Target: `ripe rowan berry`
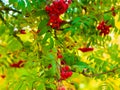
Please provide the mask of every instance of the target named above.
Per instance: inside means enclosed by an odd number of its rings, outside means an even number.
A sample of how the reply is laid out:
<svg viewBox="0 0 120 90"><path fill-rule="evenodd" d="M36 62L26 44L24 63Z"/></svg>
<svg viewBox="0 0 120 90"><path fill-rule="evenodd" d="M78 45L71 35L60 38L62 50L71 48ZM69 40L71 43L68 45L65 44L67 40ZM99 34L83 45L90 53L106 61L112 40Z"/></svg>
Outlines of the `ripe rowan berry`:
<svg viewBox="0 0 120 90"><path fill-rule="evenodd" d="M25 30L20 30L21 35L22 34L26 34Z"/></svg>
<svg viewBox="0 0 120 90"><path fill-rule="evenodd" d="M87 52L92 51L95 49L91 47L85 47L83 48L82 48L77 49L83 52Z"/></svg>
<svg viewBox="0 0 120 90"><path fill-rule="evenodd" d="M3 74L2 76L1 74L1 78L3 78L3 79L7 76Z"/></svg>

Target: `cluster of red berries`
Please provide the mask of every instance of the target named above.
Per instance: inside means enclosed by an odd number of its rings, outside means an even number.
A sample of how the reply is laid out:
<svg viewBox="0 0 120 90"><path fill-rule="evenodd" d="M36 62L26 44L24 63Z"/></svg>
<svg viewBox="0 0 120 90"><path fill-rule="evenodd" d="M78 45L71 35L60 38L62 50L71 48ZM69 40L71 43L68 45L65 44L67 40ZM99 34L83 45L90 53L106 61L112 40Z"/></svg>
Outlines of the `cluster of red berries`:
<svg viewBox="0 0 120 90"><path fill-rule="evenodd" d="M72 76L73 72L72 74L72 71L71 71L69 66L65 66L61 68L60 73L61 78L59 79L64 80Z"/></svg>
<svg viewBox="0 0 120 90"><path fill-rule="evenodd" d="M114 6L111 8L112 15L115 16L116 16L116 14Z"/></svg>
<svg viewBox="0 0 120 90"><path fill-rule="evenodd" d="M87 52L92 51L95 49L91 47L82 47L84 48L79 48L77 49L83 52Z"/></svg>
<svg viewBox="0 0 120 90"><path fill-rule="evenodd" d="M105 21L101 21L97 27L98 30L100 30L100 35L105 35L109 34L111 25L107 25Z"/></svg>
<svg viewBox="0 0 120 90"><path fill-rule="evenodd" d="M71 0L57 0L53 1L53 2L50 6L46 6L45 10L46 10L50 18L48 24L50 26L53 28L58 29L60 28L60 25L64 22L60 19L60 15L67 11L68 7L71 2Z"/></svg>
<svg viewBox="0 0 120 90"><path fill-rule="evenodd" d="M24 62L26 61L21 60L15 63L10 64L10 67L17 68L25 67L24 66Z"/></svg>

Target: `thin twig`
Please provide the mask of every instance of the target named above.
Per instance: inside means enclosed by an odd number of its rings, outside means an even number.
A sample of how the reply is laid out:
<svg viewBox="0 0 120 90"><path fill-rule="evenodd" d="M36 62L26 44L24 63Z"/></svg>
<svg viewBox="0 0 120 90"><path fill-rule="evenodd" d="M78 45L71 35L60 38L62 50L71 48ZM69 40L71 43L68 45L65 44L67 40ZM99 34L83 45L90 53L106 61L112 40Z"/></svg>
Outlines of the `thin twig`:
<svg viewBox="0 0 120 90"><path fill-rule="evenodd" d="M0 18L3 22L6 26L6 21L2 15L3 14L0 14Z"/></svg>
<svg viewBox="0 0 120 90"><path fill-rule="evenodd" d="M16 12L20 14L23 13L15 9L8 7L2 6L1 8L0 6L0 11L4 10L5 11L11 11Z"/></svg>
<svg viewBox="0 0 120 90"><path fill-rule="evenodd" d="M107 74L111 72L111 73L115 73L116 70L120 69L120 67L116 68L115 68L111 70L105 72L94 74L88 74L87 75L86 70L82 70L84 71L81 73L79 74L82 74L87 77L92 77L99 76L105 74Z"/></svg>

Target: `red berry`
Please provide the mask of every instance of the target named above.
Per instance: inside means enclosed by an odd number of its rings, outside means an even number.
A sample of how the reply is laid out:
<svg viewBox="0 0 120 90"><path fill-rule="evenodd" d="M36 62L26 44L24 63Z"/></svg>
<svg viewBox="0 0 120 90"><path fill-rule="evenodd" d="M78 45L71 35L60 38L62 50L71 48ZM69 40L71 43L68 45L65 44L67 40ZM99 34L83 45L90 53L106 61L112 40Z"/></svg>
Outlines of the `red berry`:
<svg viewBox="0 0 120 90"><path fill-rule="evenodd" d="M18 61L17 63L19 67L23 67L24 66L24 62L26 61L23 60Z"/></svg>
<svg viewBox="0 0 120 90"><path fill-rule="evenodd" d="M104 2L100 1L100 5L104 4L102 3Z"/></svg>
<svg viewBox="0 0 120 90"><path fill-rule="evenodd" d="M69 66L65 66L63 67L65 71L71 70L70 69L70 67Z"/></svg>
<svg viewBox="0 0 120 90"><path fill-rule="evenodd" d="M102 21L101 23L100 21L100 25L103 25L101 26L105 25L105 21Z"/></svg>
<svg viewBox="0 0 120 90"><path fill-rule="evenodd" d="M112 6L111 11L114 11L115 10L114 6Z"/></svg>
<svg viewBox="0 0 120 90"><path fill-rule="evenodd" d="M39 30L38 29L36 33L39 33L41 31Z"/></svg>
<svg viewBox="0 0 120 90"><path fill-rule="evenodd" d="M21 35L22 34L26 34L25 30L20 30Z"/></svg>
<svg viewBox="0 0 120 90"><path fill-rule="evenodd" d="M14 63L9 65L11 66L9 67L19 68L20 66L18 64Z"/></svg>
<svg viewBox="0 0 120 90"><path fill-rule="evenodd" d="M112 6L111 11L112 11L112 15L115 16L116 16L115 10L114 6Z"/></svg>
<svg viewBox="0 0 120 90"><path fill-rule="evenodd" d="M116 16L116 13L114 12L111 13L113 14L111 15Z"/></svg>
<svg viewBox="0 0 120 90"><path fill-rule="evenodd" d="M62 71L60 75L62 80L66 79L66 75L65 77L66 72Z"/></svg>
<svg viewBox="0 0 120 90"><path fill-rule="evenodd" d="M68 66L66 66L64 67L65 71L71 70L70 69L70 67Z"/></svg>
<svg viewBox="0 0 120 90"><path fill-rule="evenodd" d="M6 76L5 75L1 75L2 78L4 79Z"/></svg>
<svg viewBox="0 0 120 90"><path fill-rule="evenodd" d="M64 80L68 78L71 77L72 73L72 71L71 71L69 66L65 66L61 68L60 74L61 78L59 79Z"/></svg>
<svg viewBox="0 0 120 90"><path fill-rule="evenodd" d="M57 57L58 58L63 58L62 54L58 54Z"/></svg>
<svg viewBox="0 0 120 90"><path fill-rule="evenodd" d="M57 58L61 58L59 59L63 58L63 56L59 50L58 50L57 54Z"/></svg>
<svg viewBox="0 0 120 90"><path fill-rule="evenodd" d="M52 65L50 63L48 66L48 69L52 68Z"/></svg>
<svg viewBox="0 0 120 90"><path fill-rule="evenodd" d="M69 72L66 72L65 74L66 80L69 76Z"/></svg>
<svg viewBox="0 0 120 90"><path fill-rule="evenodd" d="M50 7L48 6L46 6L45 9L47 12L50 11Z"/></svg>
<svg viewBox="0 0 120 90"><path fill-rule="evenodd" d="M63 65L67 63L63 60L61 60L61 65Z"/></svg>
<svg viewBox="0 0 120 90"><path fill-rule="evenodd" d="M71 76L72 75L72 71L68 72L68 75Z"/></svg>
<svg viewBox="0 0 120 90"><path fill-rule="evenodd" d="M102 26L100 25L98 26L97 27L98 30L102 29Z"/></svg>
<svg viewBox="0 0 120 90"><path fill-rule="evenodd" d="M52 52L52 50L48 51L51 52Z"/></svg>
<svg viewBox="0 0 120 90"><path fill-rule="evenodd" d="M17 64L19 65L23 63L24 61L23 60L19 60Z"/></svg>
<svg viewBox="0 0 120 90"><path fill-rule="evenodd" d="M17 68L25 67L24 66L24 62L26 61L21 60L15 63L10 64L10 67Z"/></svg>
<svg viewBox="0 0 120 90"><path fill-rule="evenodd" d="M95 50L93 49L95 48L87 47L83 47L85 48L81 48L77 49L83 52L87 52Z"/></svg>

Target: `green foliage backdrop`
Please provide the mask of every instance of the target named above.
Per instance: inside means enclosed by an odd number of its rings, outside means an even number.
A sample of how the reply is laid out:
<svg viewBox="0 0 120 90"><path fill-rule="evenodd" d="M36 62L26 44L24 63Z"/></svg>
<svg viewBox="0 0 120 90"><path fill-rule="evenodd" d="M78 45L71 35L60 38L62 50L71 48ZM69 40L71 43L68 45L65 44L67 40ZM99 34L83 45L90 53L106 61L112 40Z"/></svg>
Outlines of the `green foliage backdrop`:
<svg viewBox="0 0 120 90"><path fill-rule="evenodd" d="M6 79L7 90L63 90L59 88L64 88L64 90L69 90L63 87L62 81L66 80L71 84L75 86L76 90L79 90L76 83L71 80L76 77L78 73L87 77L104 80L110 77L115 78L120 78L120 49L118 45L111 40L116 37L120 35L120 30L116 27L115 22L115 16L118 15L119 17L118 22L120 19L120 0L60 0L9 0L9 4L5 4L4 0L0 0L0 20L1 18L0 25L0 73L1 77ZM60 7L62 4L59 5L60 8L65 9L63 13L51 20L52 15L50 14L56 15L56 12L52 11L46 10L46 7L52 7L54 1L58 2L63 1L68 4L63 4L64 8ZM64 72L70 74L67 76L65 76ZM67 66L67 70L62 70ZM54 24L59 26L53 26ZM59 19L58 21L55 19ZM58 13L60 9L59 8Z"/></svg>

